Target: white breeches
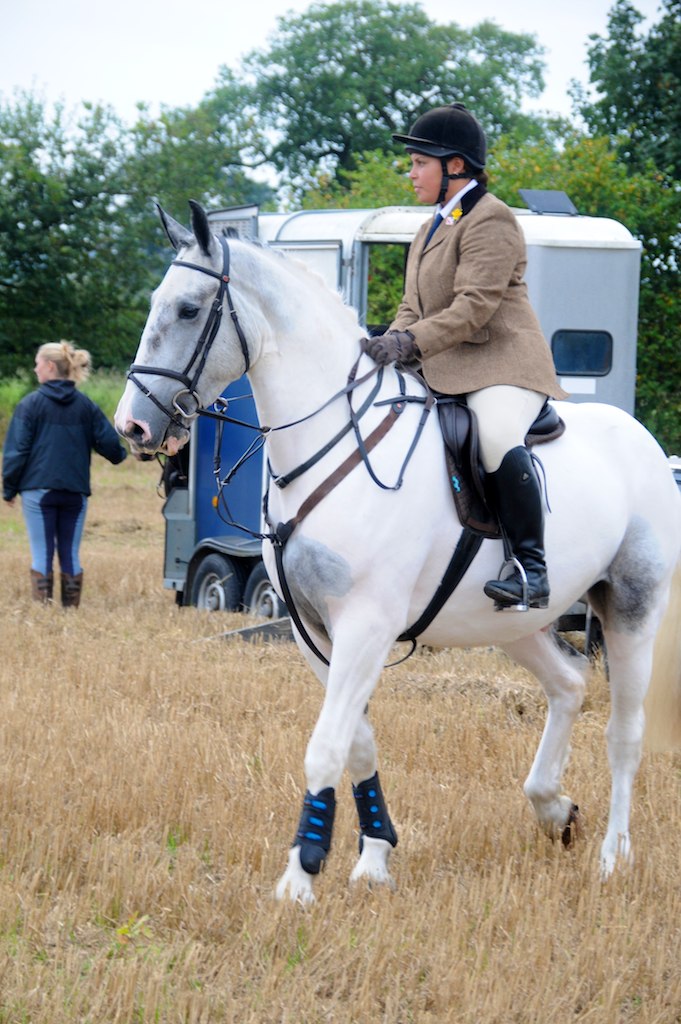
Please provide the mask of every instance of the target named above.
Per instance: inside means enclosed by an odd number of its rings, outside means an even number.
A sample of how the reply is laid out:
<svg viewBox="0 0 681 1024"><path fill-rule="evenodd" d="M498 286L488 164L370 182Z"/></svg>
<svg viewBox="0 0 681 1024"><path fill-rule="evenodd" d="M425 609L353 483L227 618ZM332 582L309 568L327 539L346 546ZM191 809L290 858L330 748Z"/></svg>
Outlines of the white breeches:
<svg viewBox="0 0 681 1024"><path fill-rule="evenodd" d="M511 449L524 444L524 439L546 400L546 395L534 391L511 385L494 385L470 393L466 396L468 406L475 412L478 422L480 456L486 472L496 472L504 457Z"/></svg>

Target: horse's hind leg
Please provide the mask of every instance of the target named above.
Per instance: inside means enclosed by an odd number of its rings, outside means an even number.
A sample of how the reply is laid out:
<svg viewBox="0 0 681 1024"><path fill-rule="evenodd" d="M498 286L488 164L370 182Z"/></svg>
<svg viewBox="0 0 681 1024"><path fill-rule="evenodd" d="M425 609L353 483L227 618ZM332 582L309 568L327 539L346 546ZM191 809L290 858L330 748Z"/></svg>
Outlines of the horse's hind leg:
<svg viewBox="0 0 681 1024"><path fill-rule="evenodd" d="M524 785L524 791L532 805L540 825L551 838L561 837L566 844L570 842L572 826L576 821L577 808L569 797L561 793L561 778L570 753L569 740L574 723L582 705L588 668L588 660L562 643L556 635L550 632L539 632L502 647L516 661L534 674L541 684L548 701L548 713L541 740L529 774Z"/></svg>
<svg viewBox="0 0 681 1024"><path fill-rule="evenodd" d="M604 632L608 657L611 700L611 714L605 731L611 776L611 796L607 832L601 847L601 869L604 877L610 876L615 867L618 859L630 860L632 856L629 823L634 779L640 763L645 722L643 705L651 672L654 635L633 634L629 635L606 628Z"/></svg>
<svg viewBox="0 0 681 1024"><path fill-rule="evenodd" d="M656 635L662 623L669 598L670 576L678 554L674 551L665 551L665 545L672 546L673 529L656 535L645 519L633 519L605 578L590 589L589 599L602 623L608 657L611 712L606 731L608 755L611 772L611 796L607 832L601 848L601 869L604 877L610 875L619 859L630 860L632 855L629 831L629 822L634 779L640 763L645 725L644 701L651 678ZM670 624L666 618L664 628L669 630ZM678 629L678 624L671 623L671 629Z"/></svg>

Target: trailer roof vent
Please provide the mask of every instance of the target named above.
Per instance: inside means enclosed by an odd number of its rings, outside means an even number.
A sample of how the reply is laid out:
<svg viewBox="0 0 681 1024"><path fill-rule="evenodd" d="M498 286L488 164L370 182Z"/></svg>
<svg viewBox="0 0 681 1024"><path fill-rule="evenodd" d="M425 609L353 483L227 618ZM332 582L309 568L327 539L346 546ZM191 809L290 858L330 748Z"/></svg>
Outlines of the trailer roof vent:
<svg viewBox="0 0 681 1024"><path fill-rule="evenodd" d="M564 214L573 216L578 214L577 209L564 191L556 190L541 190L519 189L519 193L531 211L538 214Z"/></svg>

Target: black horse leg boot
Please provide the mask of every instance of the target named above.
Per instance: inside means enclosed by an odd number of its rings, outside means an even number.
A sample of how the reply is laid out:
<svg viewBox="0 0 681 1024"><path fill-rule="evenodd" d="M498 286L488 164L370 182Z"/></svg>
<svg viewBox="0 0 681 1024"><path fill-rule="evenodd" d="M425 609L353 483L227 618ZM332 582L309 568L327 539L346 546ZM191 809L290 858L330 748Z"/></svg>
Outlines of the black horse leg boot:
<svg viewBox="0 0 681 1024"><path fill-rule="evenodd" d="M494 600L500 609L519 606L519 610L548 607L549 590L544 551L544 521L541 488L528 450L523 446L518 446L506 454L498 470L487 477L494 505L513 557L522 567L515 566L512 574L506 578L487 582L484 587L485 594Z"/></svg>

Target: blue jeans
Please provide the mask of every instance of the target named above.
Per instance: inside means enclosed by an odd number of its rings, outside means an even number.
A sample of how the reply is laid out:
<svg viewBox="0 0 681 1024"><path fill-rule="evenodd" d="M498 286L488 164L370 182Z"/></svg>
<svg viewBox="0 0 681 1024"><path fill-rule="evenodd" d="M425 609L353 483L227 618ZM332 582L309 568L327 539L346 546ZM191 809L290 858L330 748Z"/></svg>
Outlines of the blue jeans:
<svg viewBox="0 0 681 1024"><path fill-rule="evenodd" d="M61 571L70 575L79 575L83 570L78 556L87 508L87 496L65 490L37 489L21 491L22 508L31 550L32 569L44 575L51 574L56 546Z"/></svg>

